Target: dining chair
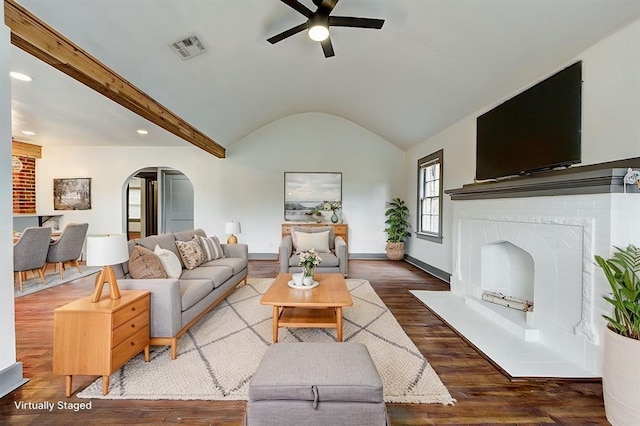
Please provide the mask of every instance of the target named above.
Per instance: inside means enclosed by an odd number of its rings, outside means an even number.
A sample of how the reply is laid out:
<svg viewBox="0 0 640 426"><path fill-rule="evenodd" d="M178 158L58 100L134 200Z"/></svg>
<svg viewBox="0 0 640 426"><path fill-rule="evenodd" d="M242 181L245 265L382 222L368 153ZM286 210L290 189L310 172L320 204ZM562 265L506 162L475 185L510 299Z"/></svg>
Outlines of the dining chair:
<svg viewBox="0 0 640 426"><path fill-rule="evenodd" d="M59 238L50 244L46 258L46 263L43 268L43 272L49 264L56 264L60 275L60 279L63 279L64 269L65 262L70 262L82 273L78 259L80 258L88 228L88 223L69 223L63 230Z"/></svg>
<svg viewBox="0 0 640 426"><path fill-rule="evenodd" d="M42 269L46 262L47 254L49 249L51 234L51 228L27 227L23 232L19 239L14 243L13 252L14 273L17 273L20 292L23 292L23 282L26 278L26 272L34 270L38 271L41 280L46 284L46 280Z"/></svg>

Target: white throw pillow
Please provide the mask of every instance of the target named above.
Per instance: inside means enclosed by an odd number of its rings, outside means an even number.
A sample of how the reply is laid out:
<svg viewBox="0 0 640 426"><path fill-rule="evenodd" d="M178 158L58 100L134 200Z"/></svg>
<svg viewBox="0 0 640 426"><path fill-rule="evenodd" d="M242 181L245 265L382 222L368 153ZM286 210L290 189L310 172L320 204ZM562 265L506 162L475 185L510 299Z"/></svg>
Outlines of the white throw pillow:
<svg viewBox="0 0 640 426"><path fill-rule="evenodd" d="M178 257L172 251L162 248L158 245L155 245L154 253L158 256L168 278L179 278L182 273L182 266L180 261Z"/></svg>
<svg viewBox="0 0 640 426"><path fill-rule="evenodd" d="M319 253L326 252L330 252L329 247L329 231L317 232L318 233L295 232L294 230L296 239L296 248L297 252L307 251L313 249Z"/></svg>

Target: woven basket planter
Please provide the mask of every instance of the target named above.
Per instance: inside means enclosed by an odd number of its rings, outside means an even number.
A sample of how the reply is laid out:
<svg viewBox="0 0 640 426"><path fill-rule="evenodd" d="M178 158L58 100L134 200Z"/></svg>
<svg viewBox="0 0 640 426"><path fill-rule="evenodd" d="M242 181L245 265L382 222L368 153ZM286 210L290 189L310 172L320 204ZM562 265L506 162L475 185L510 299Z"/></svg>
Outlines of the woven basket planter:
<svg viewBox="0 0 640 426"><path fill-rule="evenodd" d="M386 246L386 255L389 260L404 260L404 242L388 242Z"/></svg>

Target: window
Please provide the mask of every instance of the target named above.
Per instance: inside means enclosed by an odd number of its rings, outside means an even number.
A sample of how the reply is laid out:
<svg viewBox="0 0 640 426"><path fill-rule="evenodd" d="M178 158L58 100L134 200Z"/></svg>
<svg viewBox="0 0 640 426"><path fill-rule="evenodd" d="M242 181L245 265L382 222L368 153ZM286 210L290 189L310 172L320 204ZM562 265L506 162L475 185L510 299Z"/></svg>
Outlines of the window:
<svg viewBox="0 0 640 426"><path fill-rule="evenodd" d="M443 149L418 160L418 210L417 237L440 243L442 242L442 201L443 197L442 180L443 156Z"/></svg>

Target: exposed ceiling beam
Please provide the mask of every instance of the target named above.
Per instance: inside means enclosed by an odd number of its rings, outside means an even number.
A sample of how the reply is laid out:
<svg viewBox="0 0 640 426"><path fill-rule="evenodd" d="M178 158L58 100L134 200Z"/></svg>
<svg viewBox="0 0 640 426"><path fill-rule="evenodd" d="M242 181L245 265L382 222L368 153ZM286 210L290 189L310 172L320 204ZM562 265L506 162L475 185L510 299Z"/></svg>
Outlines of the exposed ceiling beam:
<svg viewBox="0 0 640 426"><path fill-rule="evenodd" d="M12 155L22 156L35 158L37 159L42 158L41 150L41 146L15 140L12 140Z"/></svg>
<svg viewBox="0 0 640 426"><path fill-rule="evenodd" d="M198 130L90 55L23 7L12 0L4 0L5 24L10 28L12 44L77 80L144 118L205 151L219 158L225 158L225 148Z"/></svg>

